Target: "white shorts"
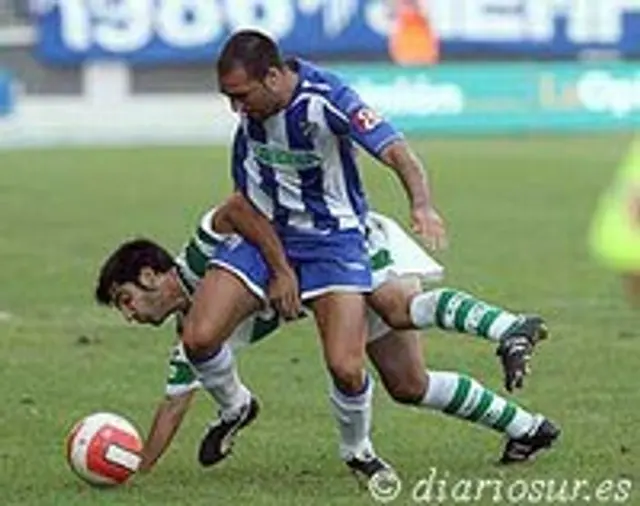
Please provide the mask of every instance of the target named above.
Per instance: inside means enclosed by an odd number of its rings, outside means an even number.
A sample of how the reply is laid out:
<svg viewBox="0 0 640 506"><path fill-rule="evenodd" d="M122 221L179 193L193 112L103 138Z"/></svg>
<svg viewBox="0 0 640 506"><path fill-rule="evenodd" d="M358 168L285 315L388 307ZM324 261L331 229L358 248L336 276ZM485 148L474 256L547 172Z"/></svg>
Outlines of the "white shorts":
<svg viewBox="0 0 640 506"><path fill-rule="evenodd" d="M373 266L373 287L374 291L385 283L395 278L405 276L415 276L423 282L438 282L444 277L444 268L436 261L392 219L378 213L370 212L366 223L369 229L368 238L368 250ZM367 343L375 341L388 333L391 329L373 309L367 307L367 320L369 331Z"/></svg>

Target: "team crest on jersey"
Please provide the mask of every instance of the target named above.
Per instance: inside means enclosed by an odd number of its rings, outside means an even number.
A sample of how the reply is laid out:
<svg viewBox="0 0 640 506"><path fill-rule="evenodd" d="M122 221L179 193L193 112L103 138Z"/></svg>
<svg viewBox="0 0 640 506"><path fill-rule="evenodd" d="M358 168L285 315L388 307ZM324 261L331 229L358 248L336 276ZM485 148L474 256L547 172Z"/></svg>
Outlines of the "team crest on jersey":
<svg viewBox="0 0 640 506"><path fill-rule="evenodd" d="M358 131L365 133L369 132L373 130L382 122L382 118L374 111L371 109L366 107L362 107L355 112L352 117L352 122Z"/></svg>
<svg viewBox="0 0 640 506"><path fill-rule="evenodd" d="M313 122L309 122L308 120L301 120L299 124L301 132L306 138L310 139L316 136L319 128L318 124Z"/></svg>
<svg viewBox="0 0 640 506"><path fill-rule="evenodd" d="M226 247L230 250L233 250L240 246L240 245L243 241L243 240L242 236L235 234L231 234L224 238L223 242Z"/></svg>

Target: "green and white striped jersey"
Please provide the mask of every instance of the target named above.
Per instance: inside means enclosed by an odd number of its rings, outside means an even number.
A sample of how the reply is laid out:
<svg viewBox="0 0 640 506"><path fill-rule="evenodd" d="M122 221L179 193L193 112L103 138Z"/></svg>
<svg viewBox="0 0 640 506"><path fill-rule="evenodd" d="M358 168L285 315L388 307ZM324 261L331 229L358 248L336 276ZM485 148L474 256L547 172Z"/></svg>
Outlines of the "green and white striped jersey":
<svg viewBox="0 0 640 506"><path fill-rule="evenodd" d="M201 217L199 224L187 243L184 246L175 259L181 279L186 288L190 293L194 292L196 287L200 280L204 275L208 265L208 261L211 257L214 251L216 246L228 239L231 236L224 234L220 234L214 231L211 226L211 221L215 212L214 208Z"/></svg>

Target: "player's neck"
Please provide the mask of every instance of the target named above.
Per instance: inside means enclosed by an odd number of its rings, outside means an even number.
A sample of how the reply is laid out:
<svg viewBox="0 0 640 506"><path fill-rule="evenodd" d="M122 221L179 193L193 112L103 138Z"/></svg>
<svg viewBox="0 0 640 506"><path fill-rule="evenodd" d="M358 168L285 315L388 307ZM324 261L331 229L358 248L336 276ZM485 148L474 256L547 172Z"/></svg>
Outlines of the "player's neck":
<svg viewBox="0 0 640 506"><path fill-rule="evenodd" d="M172 271L171 282L168 288L170 290L172 299L175 301L175 310L179 311L188 310L191 298L190 293L186 285L180 277L177 270Z"/></svg>
<svg viewBox="0 0 640 506"><path fill-rule="evenodd" d="M294 96L300 79L298 73L287 67L285 67L284 76L284 86L281 95L281 109L285 109L289 105L292 100Z"/></svg>

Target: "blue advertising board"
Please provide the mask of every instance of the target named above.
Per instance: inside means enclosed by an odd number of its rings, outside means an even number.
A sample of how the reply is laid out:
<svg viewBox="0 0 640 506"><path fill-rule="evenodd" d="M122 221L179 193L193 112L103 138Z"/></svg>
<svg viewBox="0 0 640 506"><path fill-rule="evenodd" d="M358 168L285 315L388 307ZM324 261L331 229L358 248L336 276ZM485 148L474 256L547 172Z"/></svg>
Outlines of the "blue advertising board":
<svg viewBox="0 0 640 506"><path fill-rule="evenodd" d="M32 0L38 28L37 54L45 61L58 64L73 63L89 59L121 59L135 64L176 63L199 61L213 61L225 37L238 28L255 27L268 32L278 40L285 52L317 57L355 54L381 57L387 53L387 39L391 23L390 2L379 0ZM640 56L640 1L632 0L425 0L425 6L440 38L443 57L487 53L548 58L577 56L592 50L607 51L626 56Z"/></svg>

